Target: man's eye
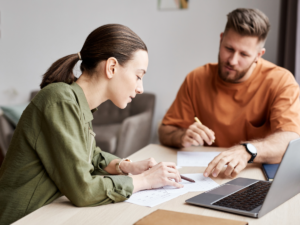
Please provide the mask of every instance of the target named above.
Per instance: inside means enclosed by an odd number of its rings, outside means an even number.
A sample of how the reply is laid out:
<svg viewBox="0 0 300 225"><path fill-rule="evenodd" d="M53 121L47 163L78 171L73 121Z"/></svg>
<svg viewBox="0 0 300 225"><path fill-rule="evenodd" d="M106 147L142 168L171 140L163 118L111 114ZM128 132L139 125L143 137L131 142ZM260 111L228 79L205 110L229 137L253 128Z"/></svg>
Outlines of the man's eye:
<svg viewBox="0 0 300 225"><path fill-rule="evenodd" d="M248 56L247 54L243 53L240 54L245 57Z"/></svg>
<svg viewBox="0 0 300 225"><path fill-rule="evenodd" d="M137 78L138 80L142 80L141 79L138 75Z"/></svg>
<svg viewBox="0 0 300 225"><path fill-rule="evenodd" d="M232 51L234 50L232 48L226 47L227 50Z"/></svg>

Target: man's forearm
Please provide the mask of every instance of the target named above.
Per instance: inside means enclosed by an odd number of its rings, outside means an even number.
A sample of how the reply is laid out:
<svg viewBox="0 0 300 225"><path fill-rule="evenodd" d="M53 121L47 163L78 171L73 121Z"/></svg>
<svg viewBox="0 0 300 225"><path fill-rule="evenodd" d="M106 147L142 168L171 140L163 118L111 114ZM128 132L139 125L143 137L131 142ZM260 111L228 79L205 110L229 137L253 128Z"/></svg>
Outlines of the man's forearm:
<svg viewBox="0 0 300 225"><path fill-rule="evenodd" d="M292 132L288 132L284 131L282 132L278 132L271 135L263 139L247 142L253 144L257 149L257 156L254 161L254 162L261 163L269 163L271 164L280 163L288 145L290 141L299 138L299 134Z"/></svg>
<svg viewBox="0 0 300 225"><path fill-rule="evenodd" d="M296 133L292 132L277 132L265 138L260 140L248 141L246 142L252 144L256 147L257 151L257 155L254 160L254 162L261 163L269 163L271 164L280 163L285 152L288 144L292 140L296 139L300 136ZM250 154L245 150L244 146L240 145L236 145L221 153L210 162L208 166L204 172L204 176L207 177L211 174L215 177L217 177L224 167L226 164L227 166L224 172L225 175L231 177L236 177L247 165L247 163L250 159Z"/></svg>
<svg viewBox="0 0 300 225"><path fill-rule="evenodd" d="M183 135L184 135L185 131L185 129L179 128L174 126L166 125L161 124L159 128L159 139L162 144L167 146L179 148L182 148L182 143L181 143Z"/></svg>

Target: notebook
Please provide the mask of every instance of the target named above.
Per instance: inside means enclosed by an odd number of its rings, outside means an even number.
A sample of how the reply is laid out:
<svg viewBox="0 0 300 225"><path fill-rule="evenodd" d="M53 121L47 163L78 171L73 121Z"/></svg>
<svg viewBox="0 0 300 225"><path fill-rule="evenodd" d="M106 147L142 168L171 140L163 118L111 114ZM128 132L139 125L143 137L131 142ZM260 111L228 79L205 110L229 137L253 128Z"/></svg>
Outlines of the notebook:
<svg viewBox="0 0 300 225"><path fill-rule="evenodd" d="M205 225L248 225L248 222L244 221L231 220L227 219L218 218L192 214L165 210L163 210L159 209L155 211L136 222L134 225L172 225L176 224L177 225L200 225L198 224Z"/></svg>
<svg viewBox="0 0 300 225"><path fill-rule="evenodd" d="M268 181L273 181L274 178L276 173L279 166L279 164L262 164L262 168L263 172L264 173L267 180Z"/></svg>

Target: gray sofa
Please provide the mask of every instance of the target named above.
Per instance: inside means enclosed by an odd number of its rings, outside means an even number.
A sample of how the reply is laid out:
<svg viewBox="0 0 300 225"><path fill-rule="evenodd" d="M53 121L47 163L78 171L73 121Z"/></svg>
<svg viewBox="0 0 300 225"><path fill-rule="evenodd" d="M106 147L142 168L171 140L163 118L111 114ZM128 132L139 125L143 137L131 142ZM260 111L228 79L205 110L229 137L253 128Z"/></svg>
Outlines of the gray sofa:
<svg viewBox="0 0 300 225"><path fill-rule="evenodd" d="M155 101L155 94L145 93L141 95L136 95L135 99L124 109L120 109L114 105L111 101L107 101L101 104L96 112L94 112L93 129L96 134L96 143L101 149L116 155L122 158L126 157L147 145L150 141L151 131Z"/></svg>
<svg viewBox="0 0 300 225"><path fill-rule="evenodd" d="M155 94L145 93L141 95L137 95L135 99L124 109L120 109L114 105L111 101L107 101L100 105L97 111L94 113L93 128L96 135L96 144L104 151L106 151L116 155L122 158L127 156L142 148L148 144L150 140L155 100ZM6 153L15 128L0 112L0 164L1 166L2 159ZM39 91L35 91L31 93L31 100Z"/></svg>
<svg viewBox="0 0 300 225"><path fill-rule="evenodd" d="M8 149L10 141L13 135L15 128L10 122L6 119L1 110L0 111L0 166L4 158ZM33 91L30 95L30 100L39 92L37 91Z"/></svg>

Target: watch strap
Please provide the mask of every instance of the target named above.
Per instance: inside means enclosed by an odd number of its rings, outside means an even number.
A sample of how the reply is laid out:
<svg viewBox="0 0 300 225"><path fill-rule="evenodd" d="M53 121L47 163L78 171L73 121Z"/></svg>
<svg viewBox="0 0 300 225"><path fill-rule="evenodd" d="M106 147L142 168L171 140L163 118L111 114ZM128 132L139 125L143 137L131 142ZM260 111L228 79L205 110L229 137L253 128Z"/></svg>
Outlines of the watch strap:
<svg viewBox="0 0 300 225"><path fill-rule="evenodd" d="M255 154L250 151L249 150L247 146L247 143L241 143L243 144L240 144L244 146L246 150L251 156L250 161L249 159L248 163L253 163L254 160L257 155L258 154Z"/></svg>

